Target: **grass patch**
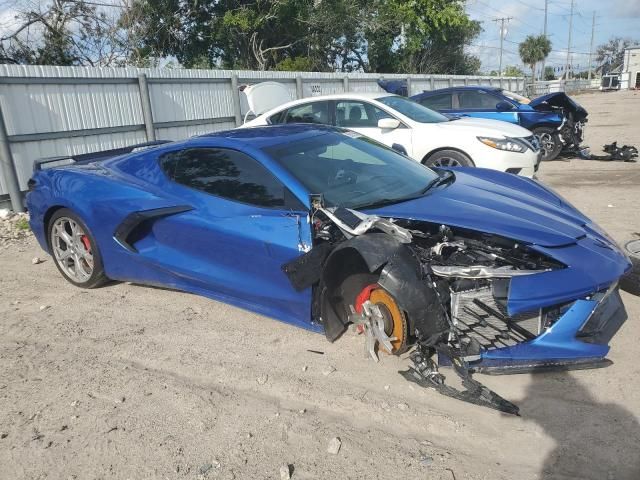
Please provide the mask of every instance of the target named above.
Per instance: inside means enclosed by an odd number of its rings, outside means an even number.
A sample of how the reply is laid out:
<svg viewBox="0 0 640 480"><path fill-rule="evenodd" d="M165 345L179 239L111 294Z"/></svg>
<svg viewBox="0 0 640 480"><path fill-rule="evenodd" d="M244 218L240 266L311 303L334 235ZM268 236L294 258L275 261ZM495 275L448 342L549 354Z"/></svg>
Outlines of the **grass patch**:
<svg viewBox="0 0 640 480"><path fill-rule="evenodd" d="M30 227L27 219L25 218L21 218L14 224L16 228L17 229L21 231L29 231Z"/></svg>

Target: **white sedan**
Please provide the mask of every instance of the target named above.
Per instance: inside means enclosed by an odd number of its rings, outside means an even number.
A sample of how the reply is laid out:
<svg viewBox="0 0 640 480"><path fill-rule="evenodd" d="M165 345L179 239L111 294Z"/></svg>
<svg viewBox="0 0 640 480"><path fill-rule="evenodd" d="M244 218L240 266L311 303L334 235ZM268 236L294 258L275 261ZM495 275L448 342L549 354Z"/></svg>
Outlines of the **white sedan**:
<svg viewBox="0 0 640 480"><path fill-rule="evenodd" d="M318 123L343 127L365 135L404 153L416 160L430 166L477 166L532 177L537 169L540 157L538 141L529 130L506 122L466 117L452 119L401 96L382 93L346 93L307 98L282 104L269 110L243 125L243 127L288 123Z"/></svg>

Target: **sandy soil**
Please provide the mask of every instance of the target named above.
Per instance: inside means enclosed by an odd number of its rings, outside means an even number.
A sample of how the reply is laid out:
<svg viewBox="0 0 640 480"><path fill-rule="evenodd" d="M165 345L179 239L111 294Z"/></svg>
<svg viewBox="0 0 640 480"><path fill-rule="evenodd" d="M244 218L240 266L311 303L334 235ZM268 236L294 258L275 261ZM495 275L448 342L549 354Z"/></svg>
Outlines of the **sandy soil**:
<svg viewBox="0 0 640 480"><path fill-rule="evenodd" d="M407 358L385 357L378 366L363 356L362 339L350 333L331 346L320 336L220 303L187 294L128 284L114 284L92 291L79 290L63 280L50 259L33 266L32 257L44 255L32 239L0 248L0 479L179 479L183 478L258 479L280 478L280 467L289 465L294 479L436 479L448 480L549 479L640 480L640 367L637 361L640 311L640 298L622 293L630 318L612 343L613 366L598 371L477 378L522 407L519 418L444 398L432 391L412 386L396 373L408 365ZM544 164L540 177L621 241L640 231L640 165L572 160ZM578 100L591 112L586 141L594 148L613 140L640 145L640 93L583 94ZM331 438L340 437L342 444L337 456L326 452Z"/></svg>

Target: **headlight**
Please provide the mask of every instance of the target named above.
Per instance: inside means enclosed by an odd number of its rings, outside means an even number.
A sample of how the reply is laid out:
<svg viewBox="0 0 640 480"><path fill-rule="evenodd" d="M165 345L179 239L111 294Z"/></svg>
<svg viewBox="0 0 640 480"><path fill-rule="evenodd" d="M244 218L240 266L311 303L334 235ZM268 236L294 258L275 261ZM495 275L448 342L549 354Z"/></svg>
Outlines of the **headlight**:
<svg viewBox="0 0 640 480"><path fill-rule="evenodd" d="M477 137L477 139L486 145L493 148L506 151L517 152L521 153L526 152L527 146L515 139L509 138L501 138Z"/></svg>

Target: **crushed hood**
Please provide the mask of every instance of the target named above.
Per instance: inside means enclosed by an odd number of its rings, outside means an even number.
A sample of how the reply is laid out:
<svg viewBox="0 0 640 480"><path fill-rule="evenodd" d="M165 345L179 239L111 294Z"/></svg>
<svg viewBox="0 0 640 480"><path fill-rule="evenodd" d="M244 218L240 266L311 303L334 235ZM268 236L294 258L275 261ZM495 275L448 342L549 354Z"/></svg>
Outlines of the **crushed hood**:
<svg viewBox="0 0 640 480"><path fill-rule="evenodd" d="M576 121L584 120L588 116L588 112L583 107L570 97L563 92L558 92L554 93L550 93L533 99L529 104L534 110L545 111L549 109L549 107L560 107L568 110L572 112Z"/></svg>
<svg viewBox="0 0 640 480"><path fill-rule="evenodd" d="M453 131L458 131L462 134L468 133L477 136L495 137L499 138L506 137L512 137L516 138L527 137L533 135L530 131L516 124L497 120L470 117L466 116L462 116L448 122L435 124L445 128L450 129Z"/></svg>
<svg viewBox="0 0 640 480"><path fill-rule="evenodd" d="M583 226L591 221L551 191L533 181L514 175L509 175L491 170L473 168L475 169L453 169L456 176L455 182L417 199L388 206L367 212L386 217L419 220L494 234L543 247L557 247L573 244L587 233Z"/></svg>

